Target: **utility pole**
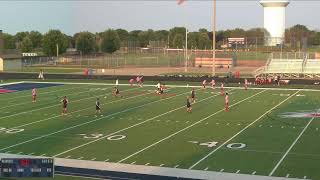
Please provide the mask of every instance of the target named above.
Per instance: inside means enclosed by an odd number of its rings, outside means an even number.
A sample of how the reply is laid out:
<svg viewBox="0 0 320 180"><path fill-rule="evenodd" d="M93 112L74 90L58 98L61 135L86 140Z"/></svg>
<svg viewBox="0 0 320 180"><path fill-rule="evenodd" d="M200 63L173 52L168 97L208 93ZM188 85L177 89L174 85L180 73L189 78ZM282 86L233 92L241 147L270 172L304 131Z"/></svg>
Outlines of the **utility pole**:
<svg viewBox="0 0 320 180"><path fill-rule="evenodd" d="M188 63L187 58L188 60L188 54L187 49L188 51L187 45L188 47L187 40L188 31L186 26L185 39L185 72L187 72L187 68L188 64L186 63Z"/></svg>
<svg viewBox="0 0 320 180"><path fill-rule="evenodd" d="M212 44L213 46L212 50L213 48L212 57L212 76L215 76L215 62L216 54L215 55L216 46L215 48L216 42L215 44L216 38L216 33L215 35L216 29L216 0L213 0L213 15L212 30L213 41Z"/></svg>

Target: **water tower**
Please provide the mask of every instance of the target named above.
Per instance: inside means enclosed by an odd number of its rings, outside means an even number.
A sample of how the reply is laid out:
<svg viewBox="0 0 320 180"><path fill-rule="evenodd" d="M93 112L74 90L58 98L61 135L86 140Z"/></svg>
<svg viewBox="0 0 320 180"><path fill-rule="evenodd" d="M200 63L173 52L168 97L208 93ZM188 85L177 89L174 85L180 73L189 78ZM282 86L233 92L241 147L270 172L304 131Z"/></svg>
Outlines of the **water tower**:
<svg viewBox="0 0 320 180"><path fill-rule="evenodd" d="M261 0L260 3L264 8L264 28L269 32L265 34L265 45L270 46L275 46L281 44L283 44L284 40L285 30L285 26L286 12L285 10L289 3L289 0Z"/></svg>

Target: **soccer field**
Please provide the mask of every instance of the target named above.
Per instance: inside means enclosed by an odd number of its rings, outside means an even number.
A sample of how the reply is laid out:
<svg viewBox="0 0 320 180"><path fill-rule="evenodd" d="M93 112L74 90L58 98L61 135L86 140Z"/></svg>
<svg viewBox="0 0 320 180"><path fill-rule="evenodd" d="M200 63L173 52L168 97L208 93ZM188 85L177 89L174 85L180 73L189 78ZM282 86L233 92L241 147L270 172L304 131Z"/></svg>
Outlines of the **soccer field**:
<svg viewBox="0 0 320 180"><path fill-rule="evenodd" d="M109 162L188 169L283 177L307 179L320 179L320 145L318 141L320 137L320 123L318 117L320 117L320 90L251 88L246 91L241 88L227 88L230 100L230 112L224 112L224 96L220 96L220 89L213 90L209 88L203 91L200 87L196 87L196 102L192 105L193 113L186 113L186 97L190 95L191 87L170 86L164 95L155 95L155 86L120 86L120 92L124 97L113 97L111 93L114 86L105 84L66 83L62 84L46 83L28 83L5 85L1 89L7 89L6 93L0 94L0 153L4 153ZM68 116L61 116L61 105L60 101L63 96L67 96L70 102ZM38 87L38 100L35 104L31 102L31 88ZM95 115L95 101L98 96L101 101L102 114Z"/></svg>

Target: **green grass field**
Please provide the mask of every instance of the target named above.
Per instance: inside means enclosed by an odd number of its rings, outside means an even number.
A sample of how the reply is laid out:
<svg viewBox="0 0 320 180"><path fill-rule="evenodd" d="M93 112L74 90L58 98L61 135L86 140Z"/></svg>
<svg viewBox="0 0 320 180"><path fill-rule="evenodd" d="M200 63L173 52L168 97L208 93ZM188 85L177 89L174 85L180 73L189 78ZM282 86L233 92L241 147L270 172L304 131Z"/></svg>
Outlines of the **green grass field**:
<svg viewBox="0 0 320 180"><path fill-rule="evenodd" d="M0 153L7 153L99 161L105 161L131 164L212 171L220 171L233 173L314 179L320 179L320 144L318 143L320 123L316 114L320 105L319 91L280 89L250 89L246 91L242 89L229 88L231 112L224 112L224 97L220 95L219 88L214 91L210 89L203 90L197 87L197 100L192 106L194 111L190 114L186 113L185 100L190 94L191 88L181 87L170 87L166 95L160 96L154 93L155 87L135 87L121 86L122 98L112 97L111 93L113 86L94 84L67 84L63 85L38 89L38 103L31 103L31 90L0 94ZM69 115L62 117L60 100L63 95L69 96ZM101 100L102 106L102 115L95 116L95 101L98 96ZM67 177L56 177L63 180Z"/></svg>

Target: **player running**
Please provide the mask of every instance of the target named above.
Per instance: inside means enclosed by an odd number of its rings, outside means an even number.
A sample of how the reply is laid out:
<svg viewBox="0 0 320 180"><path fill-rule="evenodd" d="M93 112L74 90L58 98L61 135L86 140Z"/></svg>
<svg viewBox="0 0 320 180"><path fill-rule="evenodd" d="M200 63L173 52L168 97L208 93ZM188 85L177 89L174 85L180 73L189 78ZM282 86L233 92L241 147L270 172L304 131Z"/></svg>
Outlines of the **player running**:
<svg viewBox="0 0 320 180"><path fill-rule="evenodd" d="M246 79L244 81L244 85L246 91L248 88L248 80Z"/></svg>
<svg viewBox="0 0 320 180"><path fill-rule="evenodd" d="M211 87L214 91L215 90L215 86L216 84L214 79L212 79L211 83L210 81Z"/></svg>
<svg viewBox="0 0 320 180"><path fill-rule="evenodd" d="M142 87L143 81L143 76L139 77L141 76L137 76L136 79L137 84L141 87Z"/></svg>
<svg viewBox="0 0 320 180"><path fill-rule="evenodd" d="M224 96L224 83L222 81L221 86L221 96Z"/></svg>
<svg viewBox="0 0 320 180"><path fill-rule="evenodd" d="M192 112L192 109L190 99L188 95L187 97L187 103L186 101L187 108L187 112L190 113Z"/></svg>
<svg viewBox="0 0 320 180"><path fill-rule="evenodd" d="M202 85L204 90L205 88L206 90L206 86L207 80L203 80Z"/></svg>
<svg viewBox="0 0 320 180"><path fill-rule="evenodd" d="M225 111L228 112L229 110L229 98L228 93L226 93L225 100Z"/></svg>
<svg viewBox="0 0 320 180"><path fill-rule="evenodd" d="M156 93L159 94L160 94L161 88L161 83L159 81L156 86L157 88Z"/></svg>
<svg viewBox="0 0 320 180"><path fill-rule="evenodd" d="M96 114L100 114L101 113L100 102L99 98L97 98L96 101L95 105L96 107Z"/></svg>
<svg viewBox="0 0 320 180"><path fill-rule="evenodd" d="M62 116L67 114L67 107L69 102L66 96L65 95L62 101L61 101L63 105Z"/></svg>
<svg viewBox="0 0 320 180"><path fill-rule="evenodd" d="M32 90L32 102L35 103L36 101L37 94L37 90L38 89L34 88Z"/></svg>
<svg viewBox="0 0 320 180"><path fill-rule="evenodd" d="M192 88L191 95L192 102L195 103L195 92L194 88Z"/></svg>

